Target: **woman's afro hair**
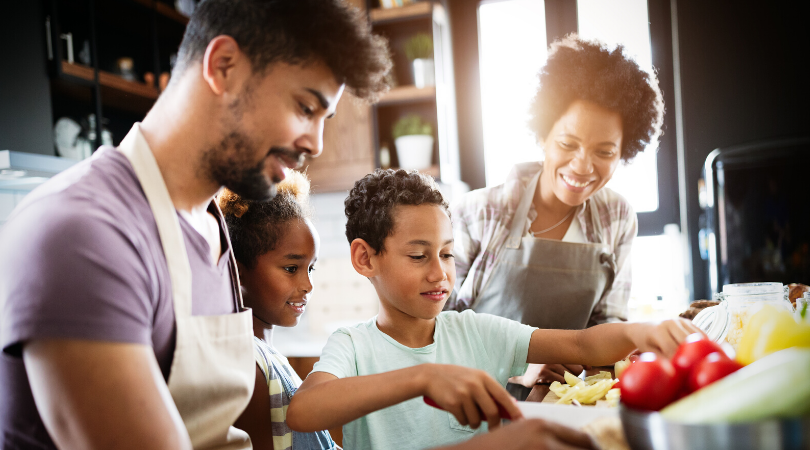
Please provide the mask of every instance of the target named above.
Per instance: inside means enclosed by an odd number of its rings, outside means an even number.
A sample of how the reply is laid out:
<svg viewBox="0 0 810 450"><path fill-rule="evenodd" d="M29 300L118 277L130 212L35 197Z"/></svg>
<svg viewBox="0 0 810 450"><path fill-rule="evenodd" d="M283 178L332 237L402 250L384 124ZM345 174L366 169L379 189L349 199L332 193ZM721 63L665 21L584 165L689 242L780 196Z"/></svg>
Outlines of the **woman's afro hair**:
<svg viewBox="0 0 810 450"><path fill-rule="evenodd" d="M539 73L539 89L530 106L531 117L529 125L539 141L545 141L553 125L567 110L574 101L585 100L621 114L623 129L623 146L620 157L626 162L631 160L649 144L656 142L661 133L664 110L662 95L655 74L642 70L635 61L625 54L622 44L611 50L601 42L584 40L575 34L571 34L552 44L546 64Z"/></svg>

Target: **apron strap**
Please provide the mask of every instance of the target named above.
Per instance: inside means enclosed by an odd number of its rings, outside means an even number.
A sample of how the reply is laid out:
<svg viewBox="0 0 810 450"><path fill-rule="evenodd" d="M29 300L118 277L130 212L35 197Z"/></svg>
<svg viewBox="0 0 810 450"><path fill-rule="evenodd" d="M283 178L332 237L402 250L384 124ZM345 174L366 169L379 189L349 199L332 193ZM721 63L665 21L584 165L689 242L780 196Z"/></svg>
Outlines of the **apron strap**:
<svg viewBox="0 0 810 450"><path fill-rule="evenodd" d="M543 170L541 170L531 178L524 191L521 197L512 219L509 237L506 242L506 248L515 249L520 248L521 241L525 231L526 220L536 189L539 178Z"/></svg>
<svg viewBox="0 0 810 450"><path fill-rule="evenodd" d="M230 239L228 230L226 229L221 230L225 238L226 243L229 249L229 264L231 271L231 276L235 305L235 312L243 312L245 309L241 292L241 286L237 263L235 257L233 246ZM212 203L217 211L220 218L224 216L217 202L213 201Z"/></svg>
<svg viewBox="0 0 810 450"><path fill-rule="evenodd" d="M602 243L603 229L599 212L596 203L592 197L587 200L587 210L590 216L591 234L591 241L595 243Z"/></svg>
<svg viewBox="0 0 810 450"><path fill-rule="evenodd" d="M617 269L615 254L610 252L607 248L603 248L602 252L600 255L600 262L606 269L607 275L607 279L600 301L611 291L613 283L614 283Z"/></svg>
<svg viewBox="0 0 810 450"><path fill-rule="evenodd" d="M130 132L123 140L118 148L129 160L144 192L146 198L151 207L160 237L170 276L175 314L177 318L191 317L192 308L192 275L184 240L177 213L155 158L142 134L138 131ZM132 128L140 128L137 122Z"/></svg>

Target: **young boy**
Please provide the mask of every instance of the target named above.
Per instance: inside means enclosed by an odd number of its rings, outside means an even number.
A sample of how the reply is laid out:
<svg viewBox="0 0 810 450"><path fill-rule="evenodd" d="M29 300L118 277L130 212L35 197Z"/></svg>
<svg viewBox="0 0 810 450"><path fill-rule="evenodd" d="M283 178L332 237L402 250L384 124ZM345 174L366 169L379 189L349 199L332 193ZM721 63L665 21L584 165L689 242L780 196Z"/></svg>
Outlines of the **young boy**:
<svg viewBox="0 0 810 450"><path fill-rule="evenodd" d="M522 374L528 363L607 365L619 360L636 349L670 355L686 336L699 330L688 321L667 321L658 325L642 323L603 324L584 330L541 330L499 317L471 312L441 312L455 282L452 228L447 205L432 178L414 172L378 170L357 182L346 200L346 234L351 246L351 260L356 270L372 282L380 299L380 315L364 323L336 331L330 338L318 363L291 401L287 419L292 430L311 431L344 425L344 447L354 449L426 448L462 441L487 428L478 426L486 419L490 429L499 425L498 404L517 420L522 415L504 388L510 376ZM425 405L422 395L433 398L446 412Z"/></svg>

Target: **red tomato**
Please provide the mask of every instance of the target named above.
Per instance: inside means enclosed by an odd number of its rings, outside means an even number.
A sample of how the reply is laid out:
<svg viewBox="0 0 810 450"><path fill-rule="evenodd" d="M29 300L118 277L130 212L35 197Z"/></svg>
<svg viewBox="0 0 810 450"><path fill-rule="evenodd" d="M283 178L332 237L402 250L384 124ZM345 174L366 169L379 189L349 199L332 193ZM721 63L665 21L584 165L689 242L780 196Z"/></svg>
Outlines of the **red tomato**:
<svg viewBox="0 0 810 450"><path fill-rule="evenodd" d="M688 381L690 392L693 392L706 386L730 374L743 367L743 365L735 361L730 359L722 352L715 352L706 356L691 372Z"/></svg>
<svg viewBox="0 0 810 450"><path fill-rule="evenodd" d="M675 399L681 384L671 363L665 359L658 359L654 353L643 353L638 361L628 367L622 374L620 379L621 385L621 401L632 408L658 411Z"/></svg>
<svg viewBox="0 0 810 450"><path fill-rule="evenodd" d="M702 333L695 333L688 336L684 342L679 346L671 361L679 378L685 382L693 368L705 358L708 354L716 352L724 354L720 346L716 343L707 339Z"/></svg>

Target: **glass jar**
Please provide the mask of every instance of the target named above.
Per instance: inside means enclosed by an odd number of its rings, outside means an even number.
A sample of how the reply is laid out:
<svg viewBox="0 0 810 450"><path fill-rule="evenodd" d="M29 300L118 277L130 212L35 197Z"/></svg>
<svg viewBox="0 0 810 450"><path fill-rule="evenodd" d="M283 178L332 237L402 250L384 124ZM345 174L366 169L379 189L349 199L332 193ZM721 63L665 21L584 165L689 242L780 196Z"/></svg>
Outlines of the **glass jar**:
<svg viewBox="0 0 810 450"><path fill-rule="evenodd" d="M727 312L728 322L725 340L736 350L751 316L757 312L763 305L770 305L790 311L794 310L788 298L788 287L780 283L742 283L738 284L724 285L722 293L715 294L715 299L720 301L720 306Z"/></svg>
<svg viewBox="0 0 810 450"><path fill-rule="evenodd" d="M797 299L794 314L797 322L806 322L810 323L810 310L806 311L805 315L806 316L802 317L802 313L806 305L810 304L810 292L804 292L802 297Z"/></svg>

